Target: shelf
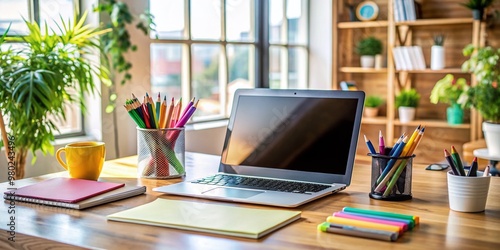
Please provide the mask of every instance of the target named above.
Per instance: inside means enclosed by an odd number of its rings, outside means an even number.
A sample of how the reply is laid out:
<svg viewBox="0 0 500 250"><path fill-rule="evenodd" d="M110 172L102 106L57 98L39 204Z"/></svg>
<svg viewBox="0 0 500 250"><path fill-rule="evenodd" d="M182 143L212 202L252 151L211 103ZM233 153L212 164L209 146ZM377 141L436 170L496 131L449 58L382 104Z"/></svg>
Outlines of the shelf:
<svg viewBox="0 0 500 250"><path fill-rule="evenodd" d="M384 20L380 20L382 21L372 21L360 22L362 21L356 22L339 22L337 25L338 28L341 29L362 28L366 28L383 27L388 27L388 21Z"/></svg>
<svg viewBox="0 0 500 250"><path fill-rule="evenodd" d="M444 74L448 73L457 74L463 73L461 74L470 74L462 71L461 68L448 68L437 70L433 70L429 68L426 69L422 70L397 70L396 73L402 72L415 73L435 73Z"/></svg>
<svg viewBox="0 0 500 250"><path fill-rule="evenodd" d="M386 117L363 117L362 119L362 123L365 124L375 124L384 125L388 122Z"/></svg>
<svg viewBox="0 0 500 250"><path fill-rule="evenodd" d="M382 68L378 69L372 68L351 67L341 67L340 70L340 72L347 73L386 73L388 72L387 68Z"/></svg>
<svg viewBox="0 0 500 250"><path fill-rule="evenodd" d="M470 124L458 124L456 125L448 124L447 121L441 120L431 120L425 119L419 120L415 120L405 123L401 123L398 118L394 121L394 125L401 126L413 126L417 127L419 125L425 126L425 127L446 128L453 128L468 129L472 128Z"/></svg>
<svg viewBox="0 0 500 250"><path fill-rule="evenodd" d="M435 26L451 25L456 24L454 25L467 24L471 24L475 21L471 18L443 18L439 19L419 19L412 21L404 21L395 23L396 26L424 26L437 25Z"/></svg>

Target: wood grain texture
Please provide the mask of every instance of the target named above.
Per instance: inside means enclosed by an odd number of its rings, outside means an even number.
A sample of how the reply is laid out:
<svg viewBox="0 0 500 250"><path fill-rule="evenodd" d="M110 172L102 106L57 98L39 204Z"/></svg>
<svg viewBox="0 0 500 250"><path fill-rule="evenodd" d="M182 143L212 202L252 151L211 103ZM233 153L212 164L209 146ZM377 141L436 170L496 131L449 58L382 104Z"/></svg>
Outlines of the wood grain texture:
<svg viewBox="0 0 500 250"><path fill-rule="evenodd" d="M323 248L342 249L499 249L498 237L500 233L500 178L492 178L486 211L481 213L462 213L451 211L448 207L446 173L437 171L425 171L422 165L414 165L412 188L414 199L402 202L389 202L370 199L368 195L370 188L370 167L356 164L351 185L344 191L293 209L303 211L301 219L259 240L247 239L127 223L106 221L107 215L153 201L158 197L221 204L232 206L259 207L263 206L229 203L165 195L152 191L151 188L178 182L182 179L165 180L145 179L136 179L136 157L129 157L106 162L101 180L123 182L148 186L147 194L80 211L17 202L16 207L16 236L20 243L9 244L5 233L0 234L0 249L66 249L68 244L86 248L119 249L319 249ZM316 226L325 220L328 215L346 206L409 214L420 216L420 225L393 243L317 232ZM216 172L219 158L215 156L187 153L187 179L194 178ZM16 181L17 187L65 174L57 173L39 177ZM9 219L7 215L8 204L4 203L0 210L0 227L4 232ZM4 190L8 184L2 183L0 187Z"/></svg>

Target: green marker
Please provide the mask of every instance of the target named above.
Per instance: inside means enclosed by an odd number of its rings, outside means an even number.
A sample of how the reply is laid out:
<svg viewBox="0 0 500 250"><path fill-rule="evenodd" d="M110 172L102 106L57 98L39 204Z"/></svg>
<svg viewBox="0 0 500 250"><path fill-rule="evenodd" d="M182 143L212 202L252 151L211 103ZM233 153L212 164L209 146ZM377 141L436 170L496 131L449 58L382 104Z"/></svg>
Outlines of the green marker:
<svg viewBox="0 0 500 250"><path fill-rule="evenodd" d="M405 219L408 220L414 221L415 224L419 224L419 217L417 216L402 214L387 212L378 211L362 209L358 208L347 207L343 207L343 212L347 212L360 214L364 214L382 216L393 218Z"/></svg>

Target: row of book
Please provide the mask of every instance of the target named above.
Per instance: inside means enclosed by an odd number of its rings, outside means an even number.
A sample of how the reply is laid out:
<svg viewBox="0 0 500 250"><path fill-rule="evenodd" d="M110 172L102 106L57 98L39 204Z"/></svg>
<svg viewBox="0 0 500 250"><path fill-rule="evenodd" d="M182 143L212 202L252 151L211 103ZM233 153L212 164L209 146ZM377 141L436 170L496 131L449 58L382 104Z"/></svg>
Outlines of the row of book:
<svg viewBox="0 0 500 250"><path fill-rule="evenodd" d="M426 67L425 61L422 49L420 46L399 46L393 48L393 56L396 70L424 70Z"/></svg>
<svg viewBox="0 0 500 250"><path fill-rule="evenodd" d="M418 17L418 11L419 5L413 0L394 0L393 3L394 14L394 18L396 22L405 21L412 21L417 19Z"/></svg>
<svg viewBox="0 0 500 250"><path fill-rule="evenodd" d="M417 216L395 213L356 208L348 207L344 207L342 211L336 212L331 216L328 216L326 221L318 225L318 230L324 232L345 235L389 241L396 241L403 233L412 229L419 224L419 217Z"/></svg>

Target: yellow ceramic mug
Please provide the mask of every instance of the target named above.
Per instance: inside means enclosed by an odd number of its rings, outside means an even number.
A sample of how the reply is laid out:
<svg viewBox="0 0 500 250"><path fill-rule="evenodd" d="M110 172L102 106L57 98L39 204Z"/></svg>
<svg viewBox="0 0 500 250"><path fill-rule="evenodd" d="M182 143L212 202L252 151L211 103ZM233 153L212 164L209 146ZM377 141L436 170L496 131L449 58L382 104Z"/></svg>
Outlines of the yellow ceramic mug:
<svg viewBox="0 0 500 250"><path fill-rule="evenodd" d="M105 142L90 142L80 142L68 144L63 148L58 149L56 153L56 157L61 166L68 170L70 177L80 179L97 180L101 172L105 158ZM61 154L64 152L66 156L66 162L62 161Z"/></svg>

